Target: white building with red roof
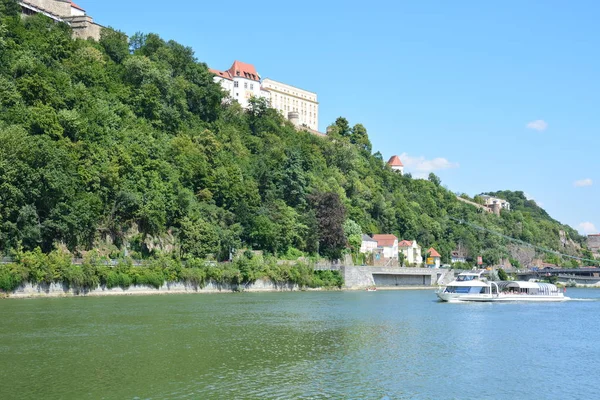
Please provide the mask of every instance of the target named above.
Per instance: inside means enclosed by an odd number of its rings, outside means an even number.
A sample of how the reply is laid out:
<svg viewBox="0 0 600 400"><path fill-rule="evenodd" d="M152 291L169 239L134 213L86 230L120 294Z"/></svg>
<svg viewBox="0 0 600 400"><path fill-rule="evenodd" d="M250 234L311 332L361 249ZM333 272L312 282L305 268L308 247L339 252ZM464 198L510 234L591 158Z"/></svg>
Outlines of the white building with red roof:
<svg viewBox="0 0 600 400"><path fill-rule="evenodd" d="M396 236L391 234L376 234L372 237L377 243L377 247L383 249L383 256L385 259L389 259L398 260L398 240Z"/></svg>
<svg viewBox="0 0 600 400"><path fill-rule="evenodd" d="M431 267L438 268L440 267L441 263L441 255L432 247L427 250L428 255L428 259L432 259L427 261L427 265ZM428 262L430 261L434 261L432 263Z"/></svg>
<svg viewBox="0 0 600 400"><path fill-rule="evenodd" d="M404 166L400 159L396 154L389 159L388 164L391 168L394 171L399 172L402 176L404 172Z"/></svg>
<svg viewBox="0 0 600 400"><path fill-rule="evenodd" d="M283 83L268 79L262 79L253 65L235 60L230 69L224 71L213 69L209 69L214 76L214 81L220 83L223 88L229 95L230 99L238 101L242 107L247 108L249 104L249 99L253 97L262 97L268 99L271 107L277 110L287 119L299 127L303 126L318 132L318 119L319 115L317 94Z"/></svg>
<svg viewBox="0 0 600 400"><path fill-rule="evenodd" d="M421 246L417 244L416 240L410 241L406 240L402 240L398 245L399 252L403 254L404 256L405 263L409 265L418 265L416 266L422 265L423 261L421 250Z"/></svg>
<svg viewBox="0 0 600 400"><path fill-rule="evenodd" d="M214 74L214 81L220 83L224 90L229 93L230 98L237 101L244 108L249 107L249 100L253 97L266 97L268 98L269 94L261 89L261 79L253 64L244 63L236 60L228 70L222 71L210 68L210 72Z"/></svg>

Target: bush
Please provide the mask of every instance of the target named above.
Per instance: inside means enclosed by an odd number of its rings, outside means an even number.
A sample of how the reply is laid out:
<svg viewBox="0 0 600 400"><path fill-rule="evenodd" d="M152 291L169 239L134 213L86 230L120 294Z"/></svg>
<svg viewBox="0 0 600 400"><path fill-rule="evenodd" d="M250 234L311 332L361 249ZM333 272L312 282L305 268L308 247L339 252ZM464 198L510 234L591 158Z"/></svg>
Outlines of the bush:
<svg viewBox="0 0 600 400"><path fill-rule="evenodd" d="M119 261L115 267L106 260L102 260L95 251L87 254L80 266L72 264L70 255L65 252L54 251L48 254L42 253L40 249L29 252L17 251L15 254L17 261L13 264L0 265L0 290L13 291L25 282L49 284L54 282L63 283L74 289L93 289L101 285L110 288L120 287L126 289L133 285L144 285L159 288L166 282L184 282L203 288L209 279L221 284L243 284L252 283L261 278L267 278L276 284L295 283L301 288L310 287L340 288L344 282L338 271L315 271L309 264L302 262L292 264L278 264L278 260L272 257L243 256L236 259L232 263L208 264L203 260L194 258L187 260L184 264L179 260L163 256L149 261L144 266L134 266L129 259Z"/></svg>
<svg viewBox="0 0 600 400"><path fill-rule="evenodd" d="M0 290L8 292L13 291L26 281L28 274L27 270L21 265L15 264L0 264Z"/></svg>

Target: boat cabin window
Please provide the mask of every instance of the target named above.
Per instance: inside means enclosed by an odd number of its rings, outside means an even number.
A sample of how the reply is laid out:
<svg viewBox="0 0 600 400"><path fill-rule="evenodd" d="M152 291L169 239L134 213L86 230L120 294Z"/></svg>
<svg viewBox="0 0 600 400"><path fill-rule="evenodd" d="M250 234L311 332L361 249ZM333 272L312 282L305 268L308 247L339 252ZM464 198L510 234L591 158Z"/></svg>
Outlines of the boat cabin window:
<svg viewBox="0 0 600 400"><path fill-rule="evenodd" d="M460 275L457 277L457 281L470 281L475 279L477 277L473 275Z"/></svg>

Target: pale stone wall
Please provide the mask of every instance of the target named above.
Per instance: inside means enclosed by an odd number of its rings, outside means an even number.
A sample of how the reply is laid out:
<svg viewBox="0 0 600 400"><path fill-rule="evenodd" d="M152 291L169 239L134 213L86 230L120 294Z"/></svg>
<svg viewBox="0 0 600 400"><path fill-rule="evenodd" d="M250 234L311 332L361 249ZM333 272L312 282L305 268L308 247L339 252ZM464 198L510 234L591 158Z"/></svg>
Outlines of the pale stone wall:
<svg viewBox="0 0 600 400"><path fill-rule="evenodd" d="M101 36L102 26L94 23L92 18L88 16L76 16L72 17L64 18L65 22L70 22L74 38L78 38L85 39L91 38L99 42Z"/></svg>
<svg viewBox="0 0 600 400"><path fill-rule="evenodd" d="M363 289L374 285L380 287L403 287L426 286L432 286L453 280L454 276L454 271L445 269L417 268L381 267L350 267L346 266L341 269L342 274L344 278L346 288L351 289Z"/></svg>
<svg viewBox="0 0 600 400"><path fill-rule="evenodd" d="M59 17L66 17L71 16L71 7L70 0L24 0L23 2L31 5L35 7Z"/></svg>
<svg viewBox="0 0 600 400"><path fill-rule="evenodd" d="M296 291L300 290L298 285L290 283L276 284L268 280L257 280L256 282L246 285L241 285L221 284L211 281L201 288L195 285L179 282L175 282L167 283L158 289L150 286L140 285L135 285L125 289L119 287L109 289L105 287L100 287L86 291L68 288L66 285L54 283L49 285L42 285L27 283L23 285L11 293L6 294L10 298L54 297L92 296L133 295L165 294L188 293L216 293L241 291L260 292L283 291ZM4 293L0 291L0 296Z"/></svg>
<svg viewBox="0 0 600 400"><path fill-rule="evenodd" d="M587 240L588 247L593 253L597 255L600 254L600 235L588 235Z"/></svg>

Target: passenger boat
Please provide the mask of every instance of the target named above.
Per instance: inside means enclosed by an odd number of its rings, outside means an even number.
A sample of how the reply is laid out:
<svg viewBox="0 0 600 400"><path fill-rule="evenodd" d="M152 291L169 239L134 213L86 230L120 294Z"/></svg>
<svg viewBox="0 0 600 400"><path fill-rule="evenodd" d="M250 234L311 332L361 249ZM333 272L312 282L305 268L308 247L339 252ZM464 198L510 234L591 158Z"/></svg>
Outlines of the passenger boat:
<svg viewBox="0 0 600 400"><path fill-rule="evenodd" d="M537 282L521 281L488 281L483 275L485 271L480 271L464 272L458 275L455 280L439 290L436 294L440 300L447 302L462 302L466 301L485 302L557 302L571 300L564 295L563 291L558 289L554 284Z"/></svg>

